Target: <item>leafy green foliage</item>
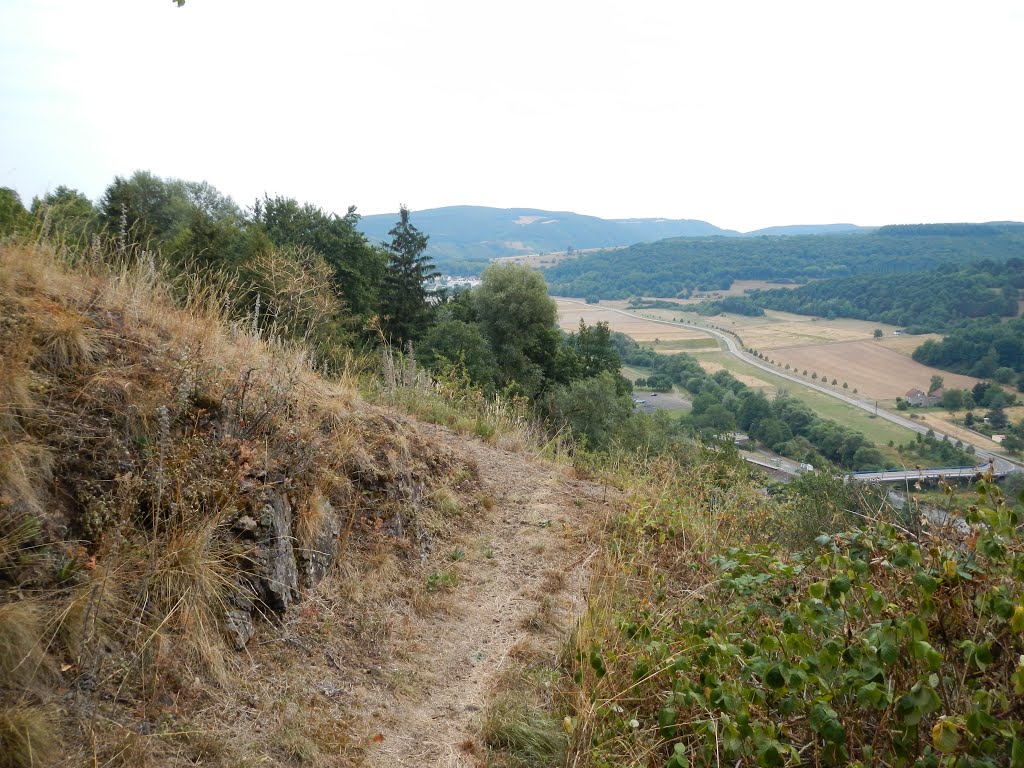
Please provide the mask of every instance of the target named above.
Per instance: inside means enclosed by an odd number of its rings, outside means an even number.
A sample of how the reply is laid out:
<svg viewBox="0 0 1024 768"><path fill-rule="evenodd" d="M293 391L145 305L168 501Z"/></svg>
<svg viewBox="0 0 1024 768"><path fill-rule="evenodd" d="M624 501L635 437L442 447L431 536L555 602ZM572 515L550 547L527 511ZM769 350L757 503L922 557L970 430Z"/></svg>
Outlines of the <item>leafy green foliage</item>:
<svg viewBox="0 0 1024 768"><path fill-rule="evenodd" d="M899 446L899 452L906 460L909 465L938 466L971 466L978 463L977 457L964 449L962 444L939 439L932 434L923 435L917 434L915 440Z"/></svg>
<svg viewBox="0 0 1024 768"><path fill-rule="evenodd" d="M1017 317L1004 323L993 319L980 320L952 330L941 340L927 340L913 352L913 359L923 364L982 378L990 378L1000 368L1008 368L1019 374L1024 372L1024 318Z"/></svg>
<svg viewBox="0 0 1024 768"><path fill-rule="evenodd" d="M326 212L310 204L299 205L294 199L278 197L265 197L254 206L253 219L275 246L303 246L321 254L334 273L336 289L353 314L366 321L378 311L379 289L385 274L386 258L382 252L369 246L364 237L356 228L359 218L352 206L344 216Z"/></svg>
<svg viewBox="0 0 1024 768"><path fill-rule="evenodd" d="M1022 513L1005 505L995 485L979 483L982 505L965 512L973 530L965 539L927 528L918 539L884 521L819 538L816 552L783 556L758 547L725 547L694 572L662 570L650 574L609 620L613 629L579 653L577 677L586 699L596 703L585 750L597 766L626 764L628 754L657 754L657 765L755 764L760 765L1016 765L1024 753L1024 542L1021 538ZM653 548L653 562L664 562L679 540L672 538L671 517L646 514L642 528L631 527L634 549ZM694 583L708 583L697 599L685 598ZM591 663L594 656L603 662L600 675Z"/></svg>
<svg viewBox="0 0 1024 768"><path fill-rule="evenodd" d="M473 291L475 311L484 334L494 351L498 366L498 382L501 387L514 386L531 397L543 391L554 377L559 340L555 323L557 316L556 304L549 298L544 278L538 273L522 265L491 265L483 272L481 285Z"/></svg>
<svg viewBox="0 0 1024 768"><path fill-rule="evenodd" d="M56 190L32 201L31 214L41 224L45 222L46 235L54 235L62 241L68 241L77 245L84 245L99 229L99 215L91 201L79 191L63 186L58 186Z"/></svg>
<svg viewBox="0 0 1024 768"><path fill-rule="evenodd" d="M596 450L605 449L632 413L632 403L627 395L619 391L617 377L609 371L602 371L596 375L579 379L555 390L550 414L555 422L569 425L577 436L585 439L587 447Z"/></svg>
<svg viewBox="0 0 1024 768"><path fill-rule="evenodd" d="M1024 286L1024 260L1015 258L1003 263L986 261L957 268L951 266L905 274L868 274L817 281L796 288L751 292L749 301L765 308L829 318L844 317L877 321L907 327L911 332L920 333L944 330L965 319L985 317L1011 317L1017 315L1017 288Z"/></svg>
<svg viewBox="0 0 1024 768"><path fill-rule="evenodd" d="M498 371L493 351L477 324L450 318L442 318L431 327L421 341L419 351L421 358L428 367L434 370L442 370L451 366L461 366L472 385L481 387L487 392L493 391Z"/></svg>
<svg viewBox="0 0 1024 768"><path fill-rule="evenodd" d="M0 237L11 235L23 230L29 226L31 220L17 192L7 187L0 187Z"/></svg>

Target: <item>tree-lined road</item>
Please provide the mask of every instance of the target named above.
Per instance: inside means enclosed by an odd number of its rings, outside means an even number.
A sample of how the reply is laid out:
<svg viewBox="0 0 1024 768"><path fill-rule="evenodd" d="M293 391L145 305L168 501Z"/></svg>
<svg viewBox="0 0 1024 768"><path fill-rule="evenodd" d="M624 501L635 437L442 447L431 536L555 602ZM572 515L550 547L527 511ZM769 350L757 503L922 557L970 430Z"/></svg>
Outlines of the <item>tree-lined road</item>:
<svg viewBox="0 0 1024 768"><path fill-rule="evenodd" d="M688 324L688 327L702 331L724 342L726 350L735 357L753 366L773 375L827 395L917 433L926 434L931 431L940 439L946 436L927 427L877 407L873 402L866 402L813 382L808 382L797 376L777 369L744 350L734 335L727 332L701 325ZM992 452L973 446L977 456L986 462L992 463L996 474L1004 474L1017 470L1020 465ZM608 307L589 305L584 301L572 299L560 299L565 301L649 322L679 328L680 323L648 317L632 312Z"/></svg>

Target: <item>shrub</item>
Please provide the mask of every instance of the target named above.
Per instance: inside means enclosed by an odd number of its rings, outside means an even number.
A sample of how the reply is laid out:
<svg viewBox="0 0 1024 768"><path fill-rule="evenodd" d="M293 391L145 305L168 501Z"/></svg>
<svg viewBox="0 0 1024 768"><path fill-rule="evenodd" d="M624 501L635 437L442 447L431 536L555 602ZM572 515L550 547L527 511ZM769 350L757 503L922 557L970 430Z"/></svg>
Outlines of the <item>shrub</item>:
<svg viewBox="0 0 1024 768"><path fill-rule="evenodd" d="M632 609L616 615L615 630L599 634L577 655L577 675L587 700L596 702L585 749L599 765L627 764L631 755L648 754L657 765L759 764L1016 765L1024 753L1020 696L1024 693L1024 544L1021 511L1005 506L994 484L980 482L982 505L966 513L970 535L957 537L951 529L926 527L918 536L884 520L842 533L820 536L812 553L779 555L758 547L730 547L709 560L710 572L700 576L700 600L685 586L698 580L684 572L654 578Z"/></svg>

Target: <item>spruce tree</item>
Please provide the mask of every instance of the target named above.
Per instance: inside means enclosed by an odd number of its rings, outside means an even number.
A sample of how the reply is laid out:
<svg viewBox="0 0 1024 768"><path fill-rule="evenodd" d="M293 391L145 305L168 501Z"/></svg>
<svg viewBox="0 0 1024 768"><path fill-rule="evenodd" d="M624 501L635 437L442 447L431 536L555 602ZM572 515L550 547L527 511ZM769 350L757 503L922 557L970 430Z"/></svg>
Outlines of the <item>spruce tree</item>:
<svg viewBox="0 0 1024 768"><path fill-rule="evenodd" d="M382 325L385 333L393 344L404 346L407 342L419 339L427 329L431 315L426 283L440 274L435 270L431 258L425 255L428 237L411 224L409 209L403 205L400 209L400 220L389 232L391 240L383 246L388 254L389 259L383 287Z"/></svg>

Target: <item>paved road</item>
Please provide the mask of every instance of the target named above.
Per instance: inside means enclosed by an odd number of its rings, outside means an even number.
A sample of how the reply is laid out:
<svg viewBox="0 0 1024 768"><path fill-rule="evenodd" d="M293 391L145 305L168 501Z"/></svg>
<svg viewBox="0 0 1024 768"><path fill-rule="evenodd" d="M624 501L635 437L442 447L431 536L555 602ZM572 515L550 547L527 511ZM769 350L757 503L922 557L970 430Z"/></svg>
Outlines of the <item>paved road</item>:
<svg viewBox="0 0 1024 768"><path fill-rule="evenodd" d="M873 402L867 402L780 370L743 350L736 337L727 332L701 325L689 324L689 326L698 329L723 341L729 353L751 365L776 376L835 398L920 434L925 434L932 428L920 424L879 408ZM986 462L992 462L997 474L1004 474L1019 469L1020 465L999 455L974 446L976 456ZM607 307L598 307L602 310L654 323L667 325L679 329L680 323L657 319L631 312ZM595 305L588 305L583 301L568 299L561 300L586 306L593 309ZM945 436L939 432L934 432L935 436L940 439Z"/></svg>

